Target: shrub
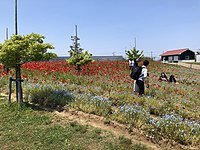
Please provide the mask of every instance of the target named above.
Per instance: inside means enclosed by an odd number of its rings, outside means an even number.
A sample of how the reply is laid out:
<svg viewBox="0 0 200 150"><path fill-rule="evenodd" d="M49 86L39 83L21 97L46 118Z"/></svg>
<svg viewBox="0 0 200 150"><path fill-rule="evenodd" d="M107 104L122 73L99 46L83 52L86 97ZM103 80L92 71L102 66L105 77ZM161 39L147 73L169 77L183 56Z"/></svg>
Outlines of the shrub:
<svg viewBox="0 0 200 150"><path fill-rule="evenodd" d="M73 100L73 95L68 92L64 90L57 89L53 89L52 87L40 85L36 85L35 88L28 89L30 90L29 93L30 102L41 105L42 106L53 108L61 108L65 106L67 104Z"/></svg>

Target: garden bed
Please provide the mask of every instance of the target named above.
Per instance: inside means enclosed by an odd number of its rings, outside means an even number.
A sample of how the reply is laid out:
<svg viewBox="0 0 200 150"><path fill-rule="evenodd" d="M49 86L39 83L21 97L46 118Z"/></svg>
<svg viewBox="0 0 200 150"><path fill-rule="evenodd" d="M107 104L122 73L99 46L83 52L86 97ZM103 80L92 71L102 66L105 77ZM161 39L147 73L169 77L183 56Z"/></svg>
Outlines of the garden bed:
<svg viewBox="0 0 200 150"><path fill-rule="evenodd" d="M23 77L24 81L23 86L25 90L25 94L26 100L46 106L54 108L58 105L66 109L71 108L91 114L95 114L99 116L103 116L109 120L117 122L126 125L129 130L137 129L145 132L148 138L153 141L158 143L164 139L169 139L166 141L174 141L179 144L186 145L199 146L200 132L199 124L200 120L200 91L200 71L173 65L164 64L157 62L150 62L149 70L150 74L149 82L150 88L146 90L147 96L139 97L133 93L133 80L130 79L129 73L130 73L127 62L123 61L111 62L95 62L84 67L81 72L77 72L65 62L57 61L59 62L46 62L28 63L23 66ZM158 82L158 78L161 72L166 72L167 76L174 74L179 84L171 84L163 82ZM6 75L1 76L6 80ZM50 94L45 94L48 90ZM66 104L60 102L66 102Z"/></svg>

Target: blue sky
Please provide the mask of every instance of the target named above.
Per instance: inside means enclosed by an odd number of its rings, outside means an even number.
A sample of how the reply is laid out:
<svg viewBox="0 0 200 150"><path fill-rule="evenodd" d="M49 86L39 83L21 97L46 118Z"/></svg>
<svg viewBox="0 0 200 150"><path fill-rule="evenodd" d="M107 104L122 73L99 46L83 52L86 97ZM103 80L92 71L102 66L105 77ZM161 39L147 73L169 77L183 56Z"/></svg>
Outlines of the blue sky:
<svg viewBox="0 0 200 150"><path fill-rule="evenodd" d="M46 41L56 46L54 52L61 56L69 55L68 50L72 42L70 37L75 34L75 25L78 25L78 35L80 39L81 47L94 55L113 55L113 51L117 55L125 55L125 49L130 49L135 46L134 42L134 38L136 38L136 48L144 51L145 56L150 56L157 57L164 51L182 48L189 48L195 51L200 48L200 0L56 0L18 0L18 28L19 34L24 35L32 32L44 35L46 37ZM9 28L9 35L14 34L14 0L0 0L0 43L4 43L6 28Z"/></svg>

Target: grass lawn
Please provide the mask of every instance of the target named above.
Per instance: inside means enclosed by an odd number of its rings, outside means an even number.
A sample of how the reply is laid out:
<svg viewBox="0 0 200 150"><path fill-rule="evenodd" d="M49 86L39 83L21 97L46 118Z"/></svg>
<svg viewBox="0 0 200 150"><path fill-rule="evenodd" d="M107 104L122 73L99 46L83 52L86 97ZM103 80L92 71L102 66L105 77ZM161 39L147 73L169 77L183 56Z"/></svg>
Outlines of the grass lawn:
<svg viewBox="0 0 200 150"><path fill-rule="evenodd" d="M5 100L5 97L0 97L0 146L0 150L14 150L18 149L23 150L58 150L117 150L145 150L149 149L144 145L138 144L132 144L131 140L123 137L115 137L109 132L88 126L84 126L79 124L75 122L70 122L66 120L60 120L59 117L54 115L50 112L38 109L37 107L27 106L23 106L23 110L19 111L16 103L14 103L8 107Z"/></svg>

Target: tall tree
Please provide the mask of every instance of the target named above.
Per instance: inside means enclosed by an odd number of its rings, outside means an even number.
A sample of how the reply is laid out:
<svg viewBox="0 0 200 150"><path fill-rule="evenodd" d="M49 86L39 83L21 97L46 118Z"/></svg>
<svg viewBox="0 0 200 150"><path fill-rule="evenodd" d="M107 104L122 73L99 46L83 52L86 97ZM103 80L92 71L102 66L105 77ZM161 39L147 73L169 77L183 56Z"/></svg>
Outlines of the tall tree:
<svg viewBox="0 0 200 150"><path fill-rule="evenodd" d="M51 44L47 43L44 43L44 41L45 37L41 35L32 33L24 36L18 35L13 35L9 40L5 40L4 44L0 44L0 62L5 66L10 68L14 68L16 71L16 85L18 85L16 91L16 95L17 101L21 104L22 100L22 96L21 77L21 65L24 63L34 61L48 60L57 57L57 55L53 53L49 52L47 52L48 49L52 49L54 48Z"/></svg>
<svg viewBox="0 0 200 150"><path fill-rule="evenodd" d="M72 41L74 41L72 46L70 46L70 50L68 51L70 55L70 58L66 61L71 65L76 66L76 68L79 72L81 69L81 67L93 61L91 57L93 55L87 51L83 52L83 50L84 49L80 48L80 43L78 43L78 40L80 40L77 35L77 26L75 26L76 28L75 27L76 34L75 36L71 36Z"/></svg>
<svg viewBox="0 0 200 150"><path fill-rule="evenodd" d="M144 57L143 52L143 51L136 50L134 47L133 49L127 50L125 50L125 52L129 60L134 60L132 61L136 62L143 58Z"/></svg>

